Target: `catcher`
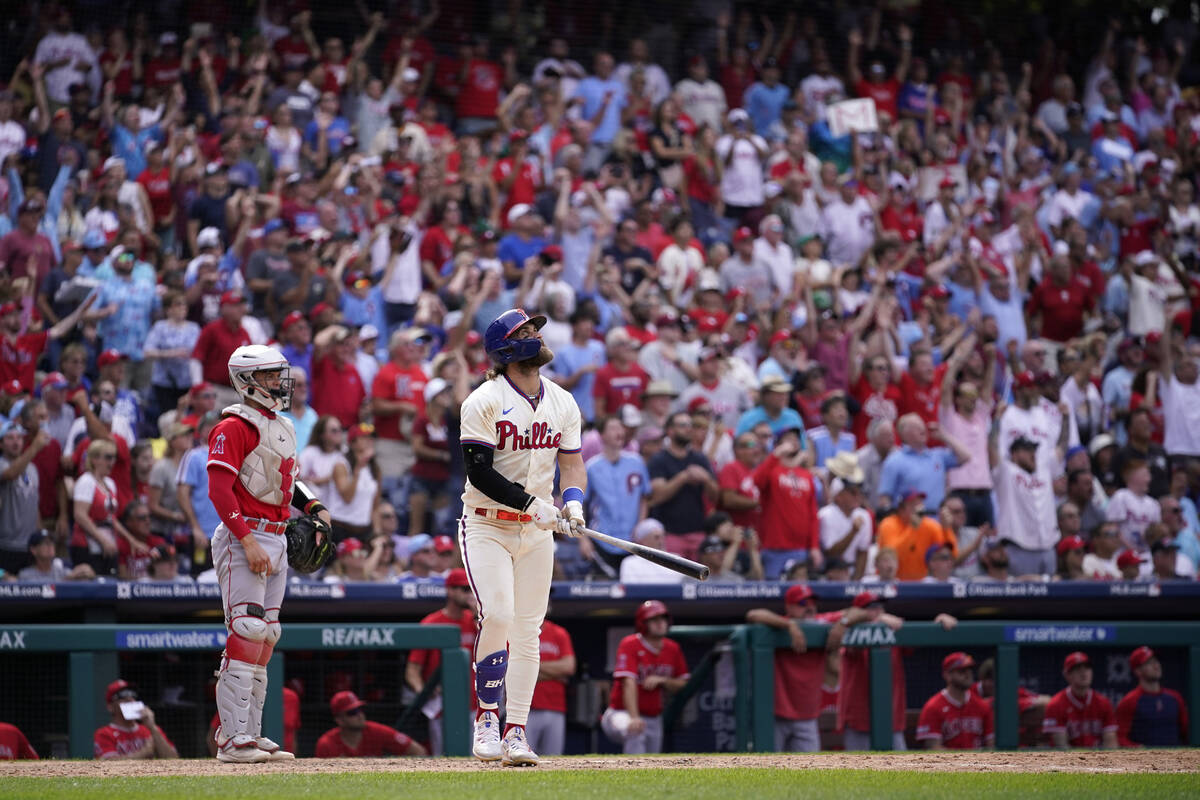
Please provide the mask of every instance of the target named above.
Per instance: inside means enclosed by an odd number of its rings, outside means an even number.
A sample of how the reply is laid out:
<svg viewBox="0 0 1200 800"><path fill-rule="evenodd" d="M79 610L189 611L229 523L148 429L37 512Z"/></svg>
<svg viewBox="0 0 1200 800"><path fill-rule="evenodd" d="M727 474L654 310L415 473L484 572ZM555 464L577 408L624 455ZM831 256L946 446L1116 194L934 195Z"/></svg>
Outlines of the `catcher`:
<svg viewBox="0 0 1200 800"><path fill-rule="evenodd" d="M207 466L210 497L222 521L217 527L211 543L228 634L219 670L216 695L220 724L216 733L218 761L248 764L295 757L260 732L267 687L267 665L280 635L279 613L288 577L284 559L297 571L309 573L325 565L333 555L328 513L310 489L294 479L298 471L295 434L291 422L277 413L289 408L292 389L288 363L276 349L261 345L238 346L229 359L229 380L244 402L224 408L222 419L209 433ZM289 522L289 503L306 515Z"/></svg>

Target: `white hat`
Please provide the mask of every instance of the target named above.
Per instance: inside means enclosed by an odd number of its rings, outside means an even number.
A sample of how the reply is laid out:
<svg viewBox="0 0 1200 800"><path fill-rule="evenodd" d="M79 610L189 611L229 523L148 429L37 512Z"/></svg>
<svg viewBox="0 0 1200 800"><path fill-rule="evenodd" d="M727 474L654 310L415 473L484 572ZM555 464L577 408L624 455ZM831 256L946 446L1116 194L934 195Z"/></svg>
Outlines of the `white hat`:
<svg viewBox="0 0 1200 800"><path fill-rule="evenodd" d="M123 158L116 156L111 156L103 162L102 168L102 172L106 172L109 170L118 166L125 167L126 163Z"/></svg>
<svg viewBox="0 0 1200 800"><path fill-rule="evenodd" d="M809 285L821 285L830 283L833 275L833 268L831 263L825 259L819 259L814 261L809 265L808 272Z"/></svg>
<svg viewBox="0 0 1200 800"><path fill-rule="evenodd" d="M1139 252L1133 258L1134 263L1138 266L1142 266L1153 263L1157 260L1155 253L1151 250L1146 249Z"/></svg>
<svg viewBox="0 0 1200 800"><path fill-rule="evenodd" d="M451 387L443 378L435 377L426 384L423 391L424 399L427 404L434 398Z"/></svg>
<svg viewBox="0 0 1200 800"><path fill-rule="evenodd" d="M1070 249L1069 245L1066 241L1060 240L1054 241L1053 250L1053 255L1060 257L1069 255Z"/></svg>
<svg viewBox="0 0 1200 800"><path fill-rule="evenodd" d="M727 121L732 124L738 121L748 121L750 118L748 113L744 109L738 108L734 108L729 111L727 115Z"/></svg>
<svg viewBox="0 0 1200 800"><path fill-rule="evenodd" d="M359 331L359 338L363 341L378 338L379 332L375 325L369 324L362 325Z"/></svg>
<svg viewBox="0 0 1200 800"><path fill-rule="evenodd" d="M199 231L196 242L198 248L213 247L219 248L221 245L221 240L220 231L215 227L210 226Z"/></svg>
<svg viewBox="0 0 1200 800"><path fill-rule="evenodd" d="M656 519L648 517L637 523L633 531L633 537L635 541L640 541L647 536L657 532L666 532L662 523Z"/></svg>
<svg viewBox="0 0 1200 800"><path fill-rule="evenodd" d="M709 269L704 269L701 274L698 282L697 289L699 291L721 290L721 282L719 277L715 270Z"/></svg>
<svg viewBox="0 0 1200 800"><path fill-rule="evenodd" d="M506 216L507 221L509 225L513 224L519 219L527 214L531 213L533 209L531 205L524 203L518 203L510 208Z"/></svg>
<svg viewBox="0 0 1200 800"><path fill-rule="evenodd" d="M631 404L625 404L620 407L619 413L620 421L625 427L634 428L638 428L642 425L644 420L641 411L635 406Z"/></svg>
<svg viewBox="0 0 1200 800"><path fill-rule="evenodd" d="M420 77L420 73L414 67L407 67L404 71L402 77L403 81L408 82L416 82Z"/></svg>

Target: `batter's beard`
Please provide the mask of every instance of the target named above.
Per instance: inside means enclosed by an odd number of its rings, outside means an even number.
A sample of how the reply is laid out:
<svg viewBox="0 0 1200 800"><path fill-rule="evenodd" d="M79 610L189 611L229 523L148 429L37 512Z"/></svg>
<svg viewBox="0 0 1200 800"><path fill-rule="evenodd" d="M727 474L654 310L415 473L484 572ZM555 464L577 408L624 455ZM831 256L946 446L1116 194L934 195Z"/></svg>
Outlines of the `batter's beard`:
<svg viewBox="0 0 1200 800"><path fill-rule="evenodd" d="M547 347L543 345L535 356L525 360L513 363L519 368L532 371L537 370L553 361L554 356L553 352Z"/></svg>

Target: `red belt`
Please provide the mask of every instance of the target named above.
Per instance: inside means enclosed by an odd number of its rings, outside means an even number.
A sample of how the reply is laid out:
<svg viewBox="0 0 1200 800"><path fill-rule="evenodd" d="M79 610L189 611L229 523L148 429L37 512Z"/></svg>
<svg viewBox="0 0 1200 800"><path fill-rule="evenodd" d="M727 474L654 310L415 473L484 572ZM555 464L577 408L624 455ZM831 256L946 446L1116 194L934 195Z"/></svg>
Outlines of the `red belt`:
<svg viewBox="0 0 1200 800"><path fill-rule="evenodd" d="M276 535L283 534L287 526L287 522L271 521L263 519L250 518L246 518L245 521L248 527L253 531Z"/></svg>
<svg viewBox="0 0 1200 800"><path fill-rule="evenodd" d="M498 509L475 508L473 512L476 516L497 519L503 521L527 523L534 519L531 515Z"/></svg>

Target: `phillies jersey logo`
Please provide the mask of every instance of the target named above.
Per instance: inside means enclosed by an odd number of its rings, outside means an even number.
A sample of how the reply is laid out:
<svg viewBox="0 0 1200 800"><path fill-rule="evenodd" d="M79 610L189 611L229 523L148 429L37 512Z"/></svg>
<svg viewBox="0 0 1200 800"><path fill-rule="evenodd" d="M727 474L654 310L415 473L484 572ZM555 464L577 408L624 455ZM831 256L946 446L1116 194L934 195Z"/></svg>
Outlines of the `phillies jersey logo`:
<svg viewBox="0 0 1200 800"><path fill-rule="evenodd" d="M549 424L542 422L533 423L529 429L522 434L514 423L507 421L501 421L496 424L498 442L497 449L527 450L536 449L559 449L562 437L561 433L556 433L551 437Z"/></svg>

